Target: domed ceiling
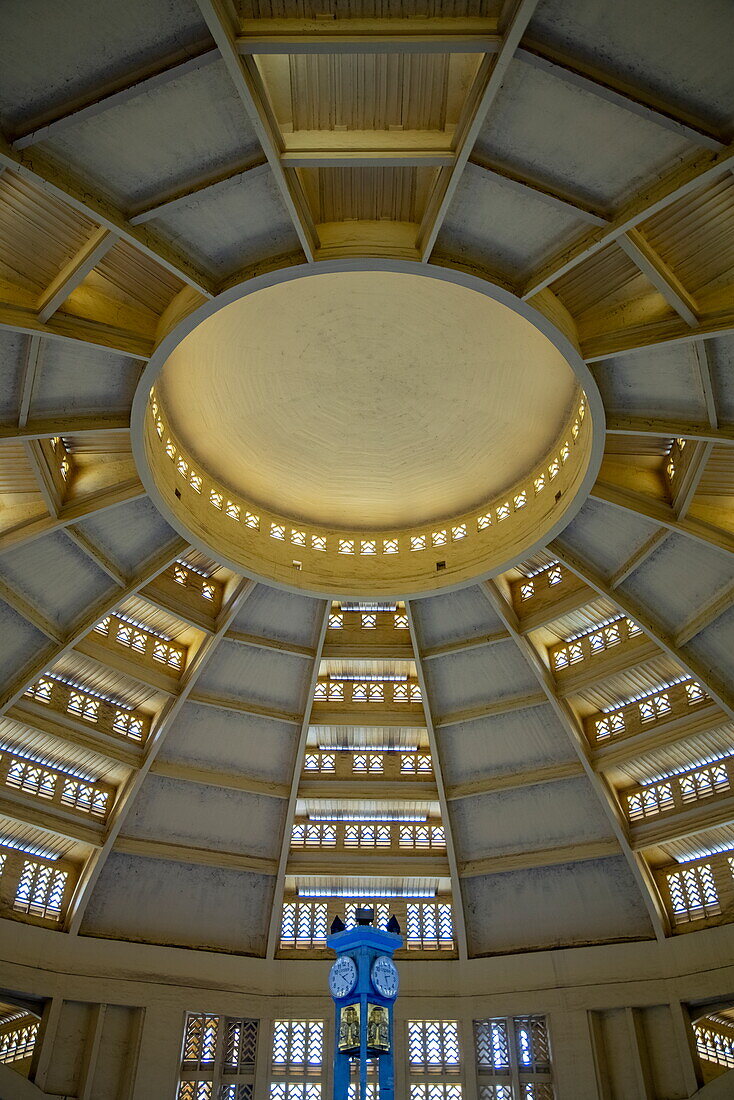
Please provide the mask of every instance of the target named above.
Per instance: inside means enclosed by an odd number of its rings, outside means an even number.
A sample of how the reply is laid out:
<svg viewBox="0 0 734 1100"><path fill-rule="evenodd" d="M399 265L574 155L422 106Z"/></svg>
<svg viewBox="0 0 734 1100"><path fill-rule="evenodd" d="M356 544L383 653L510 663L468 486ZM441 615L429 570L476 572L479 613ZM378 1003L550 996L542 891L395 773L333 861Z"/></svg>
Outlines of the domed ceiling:
<svg viewBox="0 0 734 1100"><path fill-rule="evenodd" d="M396 5L145 0L28 4L11 0L0 10L0 403L0 914L67 933L275 957L320 957L330 916L366 899L401 917L410 958L451 958L679 935L734 917L734 173L732 5L589 0L468 0ZM206 325L233 316L215 342Z"/></svg>

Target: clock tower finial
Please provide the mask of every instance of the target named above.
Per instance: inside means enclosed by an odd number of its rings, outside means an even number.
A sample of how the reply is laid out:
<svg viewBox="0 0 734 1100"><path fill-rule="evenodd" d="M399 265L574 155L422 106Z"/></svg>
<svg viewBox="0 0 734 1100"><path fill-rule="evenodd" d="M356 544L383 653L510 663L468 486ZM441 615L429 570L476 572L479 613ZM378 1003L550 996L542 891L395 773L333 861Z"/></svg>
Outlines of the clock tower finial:
<svg viewBox="0 0 734 1100"><path fill-rule="evenodd" d="M348 1100L352 1065L358 1066L359 1075L358 1100L367 1100L367 1070L369 1061L376 1060L378 1068L379 1100L394 1100L393 1007L399 991L399 978L392 954L404 944L396 921L393 917L387 930L373 928L374 910L364 908L356 911L357 926L351 929L335 930L336 920L326 945L338 955L329 974L329 988L335 1004L334 1100Z"/></svg>

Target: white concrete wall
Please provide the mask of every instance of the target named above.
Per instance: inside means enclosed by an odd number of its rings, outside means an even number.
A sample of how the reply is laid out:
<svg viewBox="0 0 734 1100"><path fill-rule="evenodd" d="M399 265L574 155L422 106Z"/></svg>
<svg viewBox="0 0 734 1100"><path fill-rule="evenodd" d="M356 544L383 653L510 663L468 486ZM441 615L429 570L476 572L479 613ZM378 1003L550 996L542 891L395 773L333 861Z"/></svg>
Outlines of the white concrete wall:
<svg viewBox="0 0 734 1100"><path fill-rule="evenodd" d="M402 989L396 1012L398 1060L404 1062L407 1019L458 1019L465 1038L465 1100L477 1100L470 1037L473 1018L543 1012L548 1015L558 1100L682 1100L693 1096L702 1083L692 1054L688 1007L734 996L734 927L720 927L661 943L643 942L479 959L464 965L456 961L401 963ZM322 962L276 961L74 937L4 921L0 951L0 990L48 999L30 1077L47 1094L93 1100L174 1100L184 1017L188 1010L257 1017L263 1021L263 1041L255 1100L267 1100L270 1020L291 1014L330 1019L330 1001L324 994L328 965ZM0 1080L0 1100L12 1100Z"/></svg>

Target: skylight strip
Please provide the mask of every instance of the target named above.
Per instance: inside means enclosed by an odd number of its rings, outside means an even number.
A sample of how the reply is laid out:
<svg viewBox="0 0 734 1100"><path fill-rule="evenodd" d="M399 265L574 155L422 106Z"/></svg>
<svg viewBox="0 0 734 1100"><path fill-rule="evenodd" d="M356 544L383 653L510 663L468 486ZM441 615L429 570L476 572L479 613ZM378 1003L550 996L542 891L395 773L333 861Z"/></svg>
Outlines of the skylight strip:
<svg viewBox="0 0 734 1100"><path fill-rule="evenodd" d="M136 708L127 702L123 702L116 698L108 695L69 678L53 673L45 673L42 678L48 678L64 684L80 691L87 695L100 699L128 712L134 712Z"/></svg>
<svg viewBox="0 0 734 1100"><path fill-rule="evenodd" d="M707 765L716 763L734 756L734 747L730 749L699 758L695 763L687 764L659 774L652 778L640 781L640 786L646 787L667 779L672 778L703 767Z"/></svg>
<svg viewBox="0 0 734 1100"><path fill-rule="evenodd" d="M677 863L682 864L687 864L700 859L723 853L731 852L734 854L731 841L729 841L696 850L692 853L688 853L684 856L673 856Z"/></svg>
<svg viewBox="0 0 734 1100"><path fill-rule="evenodd" d="M38 856L52 860L57 860L61 858L61 854L50 849L45 849L41 847L12 838L8 838L0 835L0 845L20 851L26 854Z"/></svg>
<svg viewBox="0 0 734 1100"><path fill-rule="evenodd" d="M624 701L602 708L601 713L608 714L616 712L633 703L638 702L656 695L669 688L683 683L696 682L690 675L686 674L674 679L662 682L655 687L629 697Z"/></svg>
<svg viewBox="0 0 734 1100"><path fill-rule="evenodd" d="M0 740L0 751L5 751L25 761L36 763L52 769L60 774L67 775L72 778L94 783L98 782L98 777L84 772L73 770L65 766L61 766L49 758L36 753L28 753L25 748L16 747L9 743Z"/></svg>
<svg viewBox="0 0 734 1100"><path fill-rule="evenodd" d="M347 888L343 887L321 888L297 887L297 893L298 897L309 898L376 899L389 898L435 898L437 894L435 888L413 888L409 889L398 887L375 890L369 890L361 888Z"/></svg>
<svg viewBox="0 0 734 1100"><path fill-rule="evenodd" d="M628 618L625 614L618 614L600 621L591 626L584 627L583 630L578 631L571 635L567 636L564 640L565 643L570 643L587 636L612 624Z"/></svg>
<svg viewBox="0 0 734 1100"><path fill-rule="evenodd" d="M424 823L428 821L428 815L417 813L382 813L378 812L370 813L352 813L340 811L334 811L330 813L308 813L309 821L322 822L343 821L377 823L389 822Z"/></svg>
<svg viewBox="0 0 734 1100"><path fill-rule="evenodd" d="M175 559L175 563L181 566L185 569L198 575L208 580L212 578L214 573L214 569L207 573L203 568L195 566L181 559Z"/></svg>

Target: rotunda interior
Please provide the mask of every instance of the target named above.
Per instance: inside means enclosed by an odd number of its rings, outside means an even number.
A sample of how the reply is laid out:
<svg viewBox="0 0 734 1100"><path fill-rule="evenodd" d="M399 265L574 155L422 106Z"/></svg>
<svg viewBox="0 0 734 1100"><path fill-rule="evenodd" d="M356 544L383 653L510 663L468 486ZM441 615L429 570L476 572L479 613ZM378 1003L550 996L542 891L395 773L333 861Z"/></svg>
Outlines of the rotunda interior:
<svg viewBox="0 0 734 1100"><path fill-rule="evenodd" d="M6 0L0 7L0 925L0 1100L382 1100L374 1059L365 1095L334 1096L335 1011L328 985L332 921L354 927L361 907L401 926L392 1054L398 1100L723 1100L734 1095L734 321L734 7L726 0L322 0Z"/></svg>

